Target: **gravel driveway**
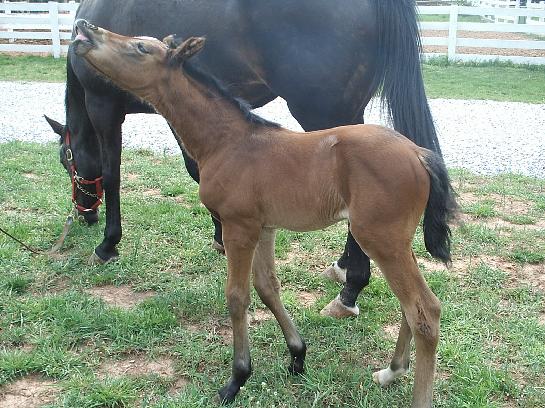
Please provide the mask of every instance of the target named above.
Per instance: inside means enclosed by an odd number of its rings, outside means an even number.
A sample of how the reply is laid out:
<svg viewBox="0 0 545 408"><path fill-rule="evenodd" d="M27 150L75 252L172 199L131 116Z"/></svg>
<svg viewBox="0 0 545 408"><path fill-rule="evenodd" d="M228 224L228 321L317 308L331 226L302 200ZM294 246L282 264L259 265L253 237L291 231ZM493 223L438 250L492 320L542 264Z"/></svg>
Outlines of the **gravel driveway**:
<svg viewBox="0 0 545 408"><path fill-rule="evenodd" d="M511 172L545 178L545 105L539 104L511 103L487 101L434 99L430 101L446 162L449 167L463 167L481 174L494 174L504 172ZM0 142L19 140L44 143L58 140L41 116L45 114L64 123L64 84L54 83L0 82ZM123 127L125 148L148 148L157 152L178 153L179 149L164 120L159 115L129 115ZM301 129L287 109L283 100L277 100L256 111L263 116L294 130ZM366 111L366 123L382 123L378 102Z"/></svg>

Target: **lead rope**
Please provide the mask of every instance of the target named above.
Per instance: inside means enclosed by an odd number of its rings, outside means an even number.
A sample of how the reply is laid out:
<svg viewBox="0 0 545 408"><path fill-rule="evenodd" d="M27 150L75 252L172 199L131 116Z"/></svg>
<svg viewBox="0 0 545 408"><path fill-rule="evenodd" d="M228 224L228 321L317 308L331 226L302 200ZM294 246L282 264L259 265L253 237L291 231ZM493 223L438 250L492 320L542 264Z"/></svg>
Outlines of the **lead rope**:
<svg viewBox="0 0 545 408"><path fill-rule="evenodd" d="M72 209L66 219L63 230L60 236L57 240L55 244L50 250L46 251L35 249L26 244L11 234L0 227L0 232L7 236L19 244L24 248L33 254L38 255L51 255L59 251L63 244L69 232L70 228L73 223L73 220Z"/></svg>

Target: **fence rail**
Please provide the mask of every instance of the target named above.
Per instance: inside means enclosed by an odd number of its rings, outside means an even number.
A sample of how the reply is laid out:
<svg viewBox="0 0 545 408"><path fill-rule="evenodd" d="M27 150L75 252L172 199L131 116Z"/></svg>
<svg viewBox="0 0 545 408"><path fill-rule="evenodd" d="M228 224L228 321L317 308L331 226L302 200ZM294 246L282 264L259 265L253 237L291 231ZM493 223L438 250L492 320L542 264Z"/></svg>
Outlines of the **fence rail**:
<svg viewBox="0 0 545 408"><path fill-rule="evenodd" d="M526 24L522 24L518 17L524 17L526 21L530 19L545 19L545 9L525 8L475 7L452 5L450 6L427 6L419 8L419 14L424 15L449 15L449 22L421 22L421 29L423 33L422 42L424 46L434 46L447 47L446 52L432 53L425 53L426 58L446 55L450 61L480 61L499 60L527 64L545 64L545 56L524 56L489 54L470 54L457 52L458 47L486 48L486 51L497 49L528 50L545 50L545 24ZM527 39L522 40L502 39L485 39L460 37L460 31L471 32L515 33L526 34ZM516 23L466 22L461 20L460 16L478 16L485 21L485 16L493 16L497 18L508 17L517 18ZM436 30L449 33L446 37L440 37L426 36L426 30ZM533 23L539 23L539 20L534 20Z"/></svg>
<svg viewBox="0 0 545 408"><path fill-rule="evenodd" d="M495 49L524 50L545 50L545 3L532 3L528 0L527 8L515 7L519 0L481 0L480 7L458 6L423 6L418 8L420 15L449 15L449 20L445 22L420 22L423 33L422 41L424 46L437 46L445 48L445 52L427 53L426 57L445 55L451 60L473 61L500 60L509 60L516 63L545 64L545 55L536 57L507 55L458 53L460 47ZM67 52L73 23L78 4L74 2L60 3L50 1L46 3L6 2L0 3L0 52L20 52L53 54L57 58ZM460 31L478 32L515 33L526 34L527 38L522 40L467 38L460 38ZM426 36L429 29L448 33L446 36ZM461 16L478 16L483 22L466 22ZM491 15L496 23L486 22ZM32 41L32 44L20 43L21 40ZM501 22L511 18L511 23ZM482 7L486 3L489 7Z"/></svg>
<svg viewBox="0 0 545 408"><path fill-rule="evenodd" d="M68 51L68 45L62 43L70 40L74 17L79 4L74 2L66 3L59 3L51 1L47 3L5 2L0 3L0 52L42 53L51 54L57 59ZM31 44L24 44L16 43L16 40L36 40Z"/></svg>

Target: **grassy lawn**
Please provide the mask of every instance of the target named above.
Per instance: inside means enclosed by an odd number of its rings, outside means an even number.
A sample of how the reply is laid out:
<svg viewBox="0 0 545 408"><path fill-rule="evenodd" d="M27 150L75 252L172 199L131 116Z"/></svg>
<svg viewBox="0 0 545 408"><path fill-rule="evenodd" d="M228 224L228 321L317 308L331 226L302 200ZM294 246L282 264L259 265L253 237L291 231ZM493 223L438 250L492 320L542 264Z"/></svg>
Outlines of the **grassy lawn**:
<svg viewBox="0 0 545 408"><path fill-rule="evenodd" d="M433 98L462 99L486 99L500 101L510 101L534 103L545 103L545 68L538 67L513 66L506 64L482 64L478 65L448 64L442 59L435 59L423 65L426 89L429 96ZM65 60L41 57L12 57L0 54L0 81L10 80L59 82L65 80Z"/></svg>
<svg viewBox="0 0 545 408"><path fill-rule="evenodd" d="M124 237L120 245L121 261L101 267L88 267L86 261L103 234L104 216L94 228L75 223L59 258L34 257L9 240L0 236L0 406L3 394L32 389L51 407L215 407L213 398L230 374L231 344L229 321L224 299L225 259L210 248L212 228L207 211L199 204L196 186L186 174L180 157L159 156L143 151L124 151L122 197ZM435 392L436 407L544 407L545 385L545 180L516 176L481 177L457 169L450 172L460 197L465 224L454 226L454 266L448 271L425 254L420 230L413 246L429 284L443 302L442 327ZM283 285L283 300L309 346L306 375L293 378L286 373L289 357L280 330L254 293L251 314L254 318L250 330L254 373L233 406L240 407L403 407L410 405L412 374L383 390L372 383L371 372L386 365L395 347L395 334L400 315L398 303L377 270L358 302L362 313L358 318L339 321L319 316L319 311L340 291L337 284L321 280L319 274L343 249L346 226L341 224L326 230L308 234L281 232L277 240L278 271ZM59 164L56 145L0 144L0 225L32 245L46 250L58 237L69 206L69 179Z"/></svg>
<svg viewBox="0 0 545 408"><path fill-rule="evenodd" d="M535 66L526 67L495 63L470 65L466 64L448 64L443 60L437 59L423 65L425 84L428 97L433 98L462 99L484 99L488 100L535 103L545 104L545 67Z"/></svg>
<svg viewBox="0 0 545 408"><path fill-rule="evenodd" d="M419 17L419 21L424 22L450 22L450 14L440 14L422 15L422 13ZM474 23L488 22L482 20L480 16L470 15L458 15L458 22L476 22Z"/></svg>
<svg viewBox="0 0 545 408"><path fill-rule="evenodd" d="M55 59L52 57L26 56L12 56L0 53L0 80L34 81L63 82L66 80L66 60L63 58Z"/></svg>

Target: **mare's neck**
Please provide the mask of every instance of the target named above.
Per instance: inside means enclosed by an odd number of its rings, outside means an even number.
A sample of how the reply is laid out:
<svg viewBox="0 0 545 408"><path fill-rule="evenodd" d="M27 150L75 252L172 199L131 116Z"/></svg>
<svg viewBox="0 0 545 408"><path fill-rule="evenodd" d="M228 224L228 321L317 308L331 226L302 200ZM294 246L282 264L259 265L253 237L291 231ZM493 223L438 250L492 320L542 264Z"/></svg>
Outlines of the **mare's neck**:
<svg viewBox="0 0 545 408"><path fill-rule="evenodd" d="M164 83L152 91L153 95L145 96L159 112L170 122L188 153L196 160L199 165L215 153L248 136L252 131L253 124L247 121L243 113L229 101L215 94L215 91L207 89L204 85L191 78L180 69L173 70Z"/></svg>

